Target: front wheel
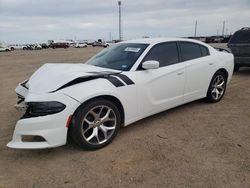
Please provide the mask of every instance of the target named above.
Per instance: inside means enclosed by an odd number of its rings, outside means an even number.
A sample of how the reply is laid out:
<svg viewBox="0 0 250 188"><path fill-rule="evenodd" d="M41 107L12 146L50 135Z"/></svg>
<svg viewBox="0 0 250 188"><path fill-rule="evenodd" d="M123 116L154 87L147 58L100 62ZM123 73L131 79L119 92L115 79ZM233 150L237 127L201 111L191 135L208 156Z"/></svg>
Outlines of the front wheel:
<svg viewBox="0 0 250 188"><path fill-rule="evenodd" d="M83 148L92 150L101 148L109 144L113 140L117 133L120 127L121 123L121 116L117 107L111 102L107 100L103 99L97 99L86 103L79 107L76 111L72 119L71 128L70 132L73 139L77 144Z"/></svg>
<svg viewBox="0 0 250 188"><path fill-rule="evenodd" d="M209 102L216 103L214 102L219 102L222 98L223 97L226 90L226 86L227 78L224 72L219 71L217 72L216 72L212 79L207 92L207 96L206 98Z"/></svg>

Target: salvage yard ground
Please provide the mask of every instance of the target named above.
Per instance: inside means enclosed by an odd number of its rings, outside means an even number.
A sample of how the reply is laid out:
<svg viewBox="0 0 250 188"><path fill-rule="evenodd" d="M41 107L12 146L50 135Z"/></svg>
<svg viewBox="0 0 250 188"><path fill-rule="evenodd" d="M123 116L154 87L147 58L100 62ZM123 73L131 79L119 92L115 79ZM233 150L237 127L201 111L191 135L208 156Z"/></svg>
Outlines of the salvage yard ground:
<svg viewBox="0 0 250 188"><path fill-rule="evenodd" d="M103 48L97 48L89 47L84 49L50 49L38 51L15 51L7 53L0 53L0 158L0 187L88 187L150 187L200 187L204 188L215 187L230 187L239 188L250 187L250 69L243 69L238 73L234 74L233 78L222 101L215 104L208 104L202 100L196 101L142 120L121 130L112 144L98 151L83 151L72 143L55 149L39 150L16 150L10 149L5 146L11 139L15 124L20 115L13 106L16 102L16 97L14 89L17 84L27 78L38 68L45 63L82 63Z"/></svg>

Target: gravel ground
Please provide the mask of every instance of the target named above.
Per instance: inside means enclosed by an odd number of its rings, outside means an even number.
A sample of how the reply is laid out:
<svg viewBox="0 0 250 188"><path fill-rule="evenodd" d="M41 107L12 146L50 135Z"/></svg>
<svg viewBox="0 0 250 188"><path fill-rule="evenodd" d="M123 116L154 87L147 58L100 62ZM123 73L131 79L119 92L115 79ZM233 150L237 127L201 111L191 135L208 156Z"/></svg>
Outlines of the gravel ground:
<svg viewBox="0 0 250 188"><path fill-rule="evenodd" d="M221 187L231 187L250 188L250 79L250 69L243 69L238 73L234 74L233 78L222 101L215 104L209 104L201 100L190 103L142 120L121 130L112 144L98 151L83 151L71 142L64 146L58 148L43 150L16 150L10 149L5 146L11 139L15 124L20 115L13 107L16 102L14 88L19 82L27 78L38 68L45 63L76 63L83 62L102 49L89 47L84 49L50 49L38 51L15 51L7 53L0 53L0 107L0 187L96 187L187 187Z"/></svg>

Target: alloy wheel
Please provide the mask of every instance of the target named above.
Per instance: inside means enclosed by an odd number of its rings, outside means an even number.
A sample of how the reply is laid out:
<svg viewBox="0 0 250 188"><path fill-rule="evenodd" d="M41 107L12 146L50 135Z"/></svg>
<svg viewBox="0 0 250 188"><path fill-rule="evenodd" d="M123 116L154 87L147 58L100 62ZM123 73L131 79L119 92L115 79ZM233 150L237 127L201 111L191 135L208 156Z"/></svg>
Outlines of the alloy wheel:
<svg viewBox="0 0 250 188"><path fill-rule="evenodd" d="M104 105L100 105L93 108L87 112L82 122L81 128L81 132L83 137L89 144L96 145L102 144L109 140L111 138L115 131L117 124L117 118L113 109L108 106Z"/></svg>
<svg viewBox="0 0 250 188"><path fill-rule="evenodd" d="M219 100L223 95L225 91L226 81L225 83L225 78L223 76L219 74L219 75L216 76L213 81L212 84L211 94L214 100Z"/></svg>

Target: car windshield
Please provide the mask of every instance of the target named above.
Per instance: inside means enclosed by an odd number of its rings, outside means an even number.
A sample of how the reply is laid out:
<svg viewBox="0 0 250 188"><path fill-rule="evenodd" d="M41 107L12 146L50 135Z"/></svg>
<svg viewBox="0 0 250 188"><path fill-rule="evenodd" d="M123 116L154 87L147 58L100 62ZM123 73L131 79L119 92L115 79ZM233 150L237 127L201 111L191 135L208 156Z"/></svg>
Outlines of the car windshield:
<svg viewBox="0 0 250 188"><path fill-rule="evenodd" d="M102 51L90 59L87 63L88 64L100 67L114 69L116 70L129 71L134 64L147 47L149 45L147 44L127 43L120 43L122 44L117 44L106 49Z"/></svg>

